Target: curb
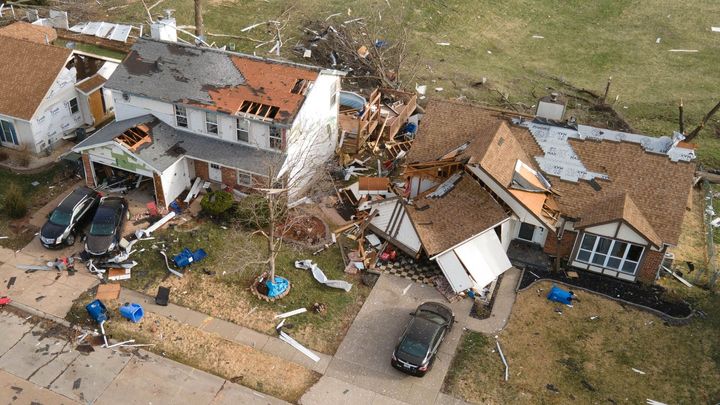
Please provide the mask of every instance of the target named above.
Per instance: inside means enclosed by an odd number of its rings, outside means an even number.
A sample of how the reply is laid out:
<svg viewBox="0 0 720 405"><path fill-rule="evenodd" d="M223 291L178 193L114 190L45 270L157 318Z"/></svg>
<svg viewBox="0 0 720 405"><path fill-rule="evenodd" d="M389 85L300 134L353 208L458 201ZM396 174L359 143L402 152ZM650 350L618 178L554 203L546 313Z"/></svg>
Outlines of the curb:
<svg viewBox="0 0 720 405"><path fill-rule="evenodd" d="M535 280L526 287L516 291L519 292L526 291L540 281L548 281L556 284L560 284L566 287L583 291L605 298L627 305L631 306L637 309L645 311L659 317L674 326L680 326L689 324L694 317L695 311L691 312L691 314L685 317L675 317L667 314L659 310L625 300L620 298L614 297L582 287L549 278L541 278ZM525 270L522 271L520 280L522 281Z"/></svg>

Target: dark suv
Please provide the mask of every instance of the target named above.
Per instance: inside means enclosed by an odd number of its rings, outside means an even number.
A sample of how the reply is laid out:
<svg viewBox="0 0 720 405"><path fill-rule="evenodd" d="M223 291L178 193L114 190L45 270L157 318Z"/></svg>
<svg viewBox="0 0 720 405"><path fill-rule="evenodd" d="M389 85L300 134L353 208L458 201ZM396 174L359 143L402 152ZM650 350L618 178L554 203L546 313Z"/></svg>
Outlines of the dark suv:
<svg viewBox="0 0 720 405"><path fill-rule="evenodd" d="M412 317L392 355L391 365L404 373L421 377L431 368L440 345L447 334L451 329L454 322L454 315L451 309L442 304L434 302L427 302L420 305L412 315Z"/></svg>
<svg viewBox="0 0 720 405"><path fill-rule="evenodd" d="M107 254L115 249L118 245L121 238L122 226L124 222L128 207L126 199L118 197L103 197L91 223L85 244L85 251L92 255L98 256Z"/></svg>
<svg viewBox="0 0 720 405"><path fill-rule="evenodd" d="M76 232L87 218L90 218L97 206L101 198L99 193L87 187L82 186L75 189L72 193L65 197L59 205L48 215L48 220L41 229L40 234L40 240L42 245L47 248L57 248L65 245L69 246L74 244L76 237Z"/></svg>

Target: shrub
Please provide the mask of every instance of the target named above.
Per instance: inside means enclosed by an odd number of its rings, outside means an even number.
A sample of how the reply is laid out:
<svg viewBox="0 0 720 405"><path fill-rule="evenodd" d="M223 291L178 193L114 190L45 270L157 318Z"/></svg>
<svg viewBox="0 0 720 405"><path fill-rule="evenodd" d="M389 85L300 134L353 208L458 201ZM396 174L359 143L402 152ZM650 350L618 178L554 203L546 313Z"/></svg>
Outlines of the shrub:
<svg viewBox="0 0 720 405"><path fill-rule="evenodd" d="M220 190L216 191L210 192L205 196L201 202L201 208L206 213L213 216L220 216L230 209L233 205L234 200L232 195L225 191Z"/></svg>
<svg viewBox="0 0 720 405"><path fill-rule="evenodd" d="M3 205L3 209L7 215L14 219L22 218L27 214L28 208L25 195L23 193L22 189L14 183L10 183L6 190L2 201Z"/></svg>
<svg viewBox="0 0 720 405"><path fill-rule="evenodd" d="M257 195L249 195L236 204L233 208L232 213L232 220L237 224L245 228L251 229L264 228L269 225L269 209L268 204L264 197Z"/></svg>

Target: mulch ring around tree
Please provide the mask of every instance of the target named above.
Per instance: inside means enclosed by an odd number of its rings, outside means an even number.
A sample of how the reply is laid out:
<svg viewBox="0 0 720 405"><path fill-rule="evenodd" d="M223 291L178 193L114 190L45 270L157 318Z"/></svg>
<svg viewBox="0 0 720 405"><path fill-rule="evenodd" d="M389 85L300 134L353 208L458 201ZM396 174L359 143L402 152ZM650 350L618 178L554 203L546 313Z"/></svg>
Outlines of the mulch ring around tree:
<svg viewBox="0 0 720 405"><path fill-rule="evenodd" d="M693 312L692 308L686 301L668 294L664 287L657 285L625 281L578 269L571 268L567 271L576 272L579 277L569 277L566 271L554 272L527 266L523 274L518 290L524 290L538 280L543 279L560 282L602 294L614 299L617 299L661 312L674 318L684 318L690 316Z"/></svg>
<svg viewBox="0 0 720 405"><path fill-rule="evenodd" d="M292 219L292 223L283 237L286 240L304 245L308 247L314 247L324 244L329 234L328 228L322 219L311 215L304 215ZM282 230L283 225L282 224L278 226L278 231Z"/></svg>

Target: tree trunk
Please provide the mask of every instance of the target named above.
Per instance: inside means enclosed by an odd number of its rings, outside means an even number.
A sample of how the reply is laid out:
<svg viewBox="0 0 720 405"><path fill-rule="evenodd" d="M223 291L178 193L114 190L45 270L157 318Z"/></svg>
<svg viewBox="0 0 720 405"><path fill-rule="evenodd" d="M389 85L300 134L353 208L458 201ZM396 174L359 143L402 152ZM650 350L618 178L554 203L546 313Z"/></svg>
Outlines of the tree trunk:
<svg viewBox="0 0 720 405"><path fill-rule="evenodd" d="M203 20L202 11L202 0L194 0L195 22L195 35L201 38L204 34Z"/></svg>
<svg viewBox="0 0 720 405"><path fill-rule="evenodd" d="M271 193L268 197L269 216L269 220L268 220L270 228L268 232L268 271L271 282L274 283L275 275L275 262L276 252L275 229L275 214L274 197Z"/></svg>

